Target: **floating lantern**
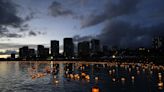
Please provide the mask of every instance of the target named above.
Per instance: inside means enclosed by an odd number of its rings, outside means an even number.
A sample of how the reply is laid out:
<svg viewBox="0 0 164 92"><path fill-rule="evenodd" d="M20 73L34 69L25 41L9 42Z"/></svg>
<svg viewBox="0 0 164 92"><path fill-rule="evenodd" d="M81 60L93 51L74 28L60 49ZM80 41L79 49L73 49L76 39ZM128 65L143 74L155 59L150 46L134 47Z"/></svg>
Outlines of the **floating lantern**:
<svg viewBox="0 0 164 92"><path fill-rule="evenodd" d="M137 74L140 74L140 71L138 69Z"/></svg>
<svg viewBox="0 0 164 92"><path fill-rule="evenodd" d="M77 76L77 79L80 79L80 76Z"/></svg>
<svg viewBox="0 0 164 92"><path fill-rule="evenodd" d="M121 78L121 81L124 82L125 80L125 78Z"/></svg>
<svg viewBox="0 0 164 92"><path fill-rule="evenodd" d="M64 72L67 74L68 74L68 71Z"/></svg>
<svg viewBox="0 0 164 92"><path fill-rule="evenodd" d="M54 75L54 79L58 78L56 77L58 76Z"/></svg>
<svg viewBox="0 0 164 92"><path fill-rule="evenodd" d="M100 92L99 88L96 86L94 87L92 87L92 92Z"/></svg>
<svg viewBox="0 0 164 92"><path fill-rule="evenodd" d="M111 70L114 72L112 73L115 73L115 69Z"/></svg>
<svg viewBox="0 0 164 92"><path fill-rule="evenodd" d="M136 78L133 76L130 78L133 80Z"/></svg>
<svg viewBox="0 0 164 92"><path fill-rule="evenodd" d="M88 80L90 80L90 76L88 75L87 75L84 77Z"/></svg>
<svg viewBox="0 0 164 92"><path fill-rule="evenodd" d="M129 72L131 72L131 68L129 68Z"/></svg>
<svg viewBox="0 0 164 92"><path fill-rule="evenodd" d="M143 72L145 72L145 69L143 69Z"/></svg>
<svg viewBox="0 0 164 92"><path fill-rule="evenodd" d="M150 71L150 74L153 74L153 71Z"/></svg>
<svg viewBox="0 0 164 92"><path fill-rule="evenodd" d="M98 79L98 77L95 77L96 82Z"/></svg>
<svg viewBox="0 0 164 92"><path fill-rule="evenodd" d="M109 72L110 76L112 73L112 71L110 69Z"/></svg>
<svg viewBox="0 0 164 92"><path fill-rule="evenodd" d="M72 74L70 74L70 78L73 79L74 77L74 75Z"/></svg>
<svg viewBox="0 0 164 92"><path fill-rule="evenodd" d="M163 82L159 82L158 85L159 87L163 87Z"/></svg>
<svg viewBox="0 0 164 92"><path fill-rule="evenodd" d="M158 73L158 77L160 81L162 78L162 74L160 73Z"/></svg>
<svg viewBox="0 0 164 92"><path fill-rule="evenodd" d="M117 80L114 78L111 80L114 82Z"/></svg>
<svg viewBox="0 0 164 92"><path fill-rule="evenodd" d="M116 58L115 54L114 56L113 54L112 58Z"/></svg>
<svg viewBox="0 0 164 92"><path fill-rule="evenodd" d="M163 89L163 82L159 82L158 85L158 86L160 90Z"/></svg>
<svg viewBox="0 0 164 92"><path fill-rule="evenodd" d="M57 80L54 81L56 85L57 84L60 82Z"/></svg>
<svg viewBox="0 0 164 92"><path fill-rule="evenodd" d="M87 75L85 73L81 73L81 77L82 75L83 77Z"/></svg>
<svg viewBox="0 0 164 92"><path fill-rule="evenodd" d="M80 79L80 78L79 74L75 74L74 76L76 79Z"/></svg>

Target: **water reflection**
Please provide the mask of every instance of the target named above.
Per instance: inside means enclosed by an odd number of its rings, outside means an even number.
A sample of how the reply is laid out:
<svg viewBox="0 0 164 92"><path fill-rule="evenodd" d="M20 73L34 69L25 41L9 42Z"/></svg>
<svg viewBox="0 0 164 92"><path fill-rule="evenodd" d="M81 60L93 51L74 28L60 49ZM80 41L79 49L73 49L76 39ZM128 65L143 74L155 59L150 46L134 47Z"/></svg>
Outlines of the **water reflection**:
<svg viewBox="0 0 164 92"><path fill-rule="evenodd" d="M158 66L154 64L133 63L129 63L123 62L125 63L109 62L61 62L52 62L47 61L43 62L36 61L38 62L0 62L0 91L13 91L20 92L24 91L29 92L35 92L36 90L40 92L44 91L49 92L62 92L116 92L120 92L124 91L131 92L131 91L136 92L145 92L149 91L154 92L164 91L163 86L163 82L164 66Z"/></svg>

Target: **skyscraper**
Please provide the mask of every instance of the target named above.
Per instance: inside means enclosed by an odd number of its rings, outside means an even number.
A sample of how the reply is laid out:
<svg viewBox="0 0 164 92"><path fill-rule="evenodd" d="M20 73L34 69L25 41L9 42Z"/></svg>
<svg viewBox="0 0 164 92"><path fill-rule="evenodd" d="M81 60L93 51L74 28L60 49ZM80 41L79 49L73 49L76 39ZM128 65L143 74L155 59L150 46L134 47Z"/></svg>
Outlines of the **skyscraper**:
<svg viewBox="0 0 164 92"><path fill-rule="evenodd" d="M51 56L55 57L55 58L59 56L59 41L55 40L52 40L51 43Z"/></svg>
<svg viewBox="0 0 164 92"><path fill-rule="evenodd" d="M98 54L96 53L100 52L100 40L94 39L92 39L91 42L91 52L94 54Z"/></svg>
<svg viewBox="0 0 164 92"><path fill-rule="evenodd" d="M89 58L90 54L90 42L86 41L78 43L78 57L81 58Z"/></svg>
<svg viewBox="0 0 164 92"><path fill-rule="evenodd" d="M37 52L37 56L39 60L46 60L48 58L49 54L49 48L44 48L44 46L42 45L38 45L37 49L38 47Z"/></svg>
<svg viewBox="0 0 164 92"><path fill-rule="evenodd" d="M108 46L104 45L102 49L104 56L108 56L109 55L109 51Z"/></svg>
<svg viewBox="0 0 164 92"><path fill-rule="evenodd" d="M44 48L44 52L43 50L44 54L43 52L43 58L46 59L49 57L49 48Z"/></svg>
<svg viewBox="0 0 164 92"><path fill-rule="evenodd" d="M11 60L15 60L15 53L11 53Z"/></svg>
<svg viewBox="0 0 164 92"><path fill-rule="evenodd" d="M163 38L161 37L155 37L153 40L153 47L154 49L158 49L162 48L164 43L163 42Z"/></svg>
<svg viewBox="0 0 164 92"><path fill-rule="evenodd" d="M65 58L72 59L72 58L74 55L74 48L73 39L71 38L64 38L64 53L63 54Z"/></svg>
<svg viewBox="0 0 164 92"><path fill-rule="evenodd" d="M28 46L25 46L19 49L19 58L23 59L27 59L29 56L29 50Z"/></svg>
<svg viewBox="0 0 164 92"><path fill-rule="evenodd" d="M42 45L38 45L37 48L37 56L39 59L43 59L42 58L44 55L44 46Z"/></svg>
<svg viewBox="0 0 164 92"><path fill-rule="evenodd" d="M36 57L35 49L29 49L29 58L31 59L35 59Z"/></svg>

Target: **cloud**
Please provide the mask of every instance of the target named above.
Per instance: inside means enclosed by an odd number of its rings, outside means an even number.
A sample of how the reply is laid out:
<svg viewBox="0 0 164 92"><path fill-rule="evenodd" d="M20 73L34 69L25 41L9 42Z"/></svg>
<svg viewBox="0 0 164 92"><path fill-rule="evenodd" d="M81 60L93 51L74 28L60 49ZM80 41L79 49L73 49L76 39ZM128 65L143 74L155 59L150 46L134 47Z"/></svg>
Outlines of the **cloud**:
<svg viewBox="0 0 164 92"><path fill-rule="evenodd" d="M90 35L86 36L75 35L73 38L73 41L76 42L89 41L93 38L94 38L94 37Z"/></svg>
<svg viewBox="0 0 164 92"><path fill-rule="evenodd" d="M12 32L9 31L8 28L0 25L0 38L6 37L9 38L18 38L22 37L22 35L18 33Z"/></svg>
<svg viewBox="0 0 164 92"><path fill-rule="evenodd" d="M96 38L101 40L102 44L110 46L116 46L124 48L133 47L131 48L142 47L151 47L152 45L152 40L155 36L159 36L164 37L164 27L161 25L164 25L164 21L163 12L164 6L162 5L164 1L162 0L157 0L159 1L153 0L116 0L120 2L111 2L115 0L110 0L106 7L105 8L103 13L99 14L92 14L88 17L82 21L82 28L88 28L86 27L96 26L97 24L104 23L104 27L103 30L101 30L100 34L96 36Z"/></svg>
<svg viewBox="0 0 164 92"><path fill-rule="evenodd" d="M27 21L29 21L34 18L34 12L32 12L27 16L25 18L21 17L18 15L19 11L18 11L21 7L15 3L11 0L0 0L0 31L1 35L0 33L0 38L4 37L11 38L18 38L23 37L23 33L22 32L28 31L30 30L30 26L27 23ZM32 35L34 35L33 33Z"/></svg>
<svg viewBox="0 0 164 92"><path fill-rule="evenodd" d="M94 37L90 35L86 36L75 35L73 38L75 42L88 41L89 41L94 38L94 39L98 39L100 40L102 45L106 45L110 47L117 46L115 47L124 48L130 48L147 47L152 47L152 39L157 36L164 37L164 22L155 25L145 26L137 24L132 24L129 22L117 19L118 20L114 19L107 23L106 27L102 30L100 34Z"/></svg>
<svg viewBox="0 0 164 92"><path fill-rule="evenodd" d="M0 0L0 25L9 26L11 26L15 28L16 27L18 27L22 24L23 20L22 18L17 15L17 5L15 4L10 0Z"/></svg>
<svg viewBox="0 0 164 92"><path fill-rule="evenodd" d="M134 48L142 46L151 47L152 43L152 41L153 37L158 36L162 36L163 38L164 34L164 30L163 32L164 26L163 28L164 23L161 23L156 25L152 25L147 27L143 27L142 25L132 25L131 23L119 20L113 20L108 23L108 27L107 25L103 30L100 35L97 36L97 38L101 40L103 44L105 44L109 46L116 46L126 48L126 47L130 47Z"/></svg>
<svg viewBox="0 0 164 92"><path fill-rule="evenodd" d="M50 5L49 10L51 15L55 17L62 16L72 15L74 13L72 11L67 9L63 7L61 3L55 1Z"/></svg>
<svg viewBox="0 0 164 92"><path fill-rule="evenodd" d="M31 48L36 48L37 46L37 44L27 44L13 43L0 43L0 49L6 50L4 49L11 49L9 50L13 49L17 49L20 48L24 46L29 46ZM45 45L45 44L44 43L44 45Z"/></svg>
<svg viewBox="0 0 164 92"><path fill-rule="evenodd" d="M29 34L29 36L36 36L38 34L33 31L30 31Z"/></svg>
<svg viewBox="0 0 164 92"><path fill-rule="evenodd" d="M126 15L137 12L137 6L140 0L119 0L119 2L118 3L114 3L110 0L105 7L104 12L98 15L93 14L89 16L89 17L82 21L82 28L93 26L103 22L119 16Z"/></svg>

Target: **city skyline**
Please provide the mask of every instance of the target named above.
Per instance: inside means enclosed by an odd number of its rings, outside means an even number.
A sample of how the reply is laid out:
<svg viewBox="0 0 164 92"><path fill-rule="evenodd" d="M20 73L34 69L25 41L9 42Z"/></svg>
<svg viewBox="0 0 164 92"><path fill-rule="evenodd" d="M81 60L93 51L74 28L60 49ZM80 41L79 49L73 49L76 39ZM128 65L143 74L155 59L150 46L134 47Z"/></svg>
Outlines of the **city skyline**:
<svg viewBox="0 0 164 92"><path fill-rule="evenodd" d="M46 52L47 53L42 53L43 55L41 57L45 55L46 56L50 55L55 58L57 56L63 55L65 56L70 55L71 57L75 54L82 55L84 55L84 57L88 56L89 53L96 53L103 52L109 53L109 51L114 49L117 50L125 49L134 50L140 50L151 49L155 49L160 50L160 48L163 52L164 42L164 37L157 36L157 37L152 38L151 43L152 46L148 48L146 47L140 46L136 48L121 48L118 46L114 46L110 47L107 45L102 44L100 40L98 39L92 38L94 39L80 41L78 42L74 41L73 38L63 38L63 45L59 45L60 41L58 40L50 40L49 46L47 45L36 44L34 47L30 45L20 45L20 49L19 47L18 50L13 51L7 50L5 53L5 54L2 52L0 52L0 58L9 58L13 56L11 55L16 55L17 58L20 57L20 53L22 48L28 48L25 50L27 50L31 51L32 49L32 54L36 54L36 56L38 52L38 48L42 48L47 49ZM28 52L26 52L25 55L26 56ZM81 50L78 49L81 48ZM83 52L84 50L85 54ZM47 54L47 55L44 54L48 53Z"/></svg>
<svg viewBox="0 0 164 92"><path fill-rule="evenodd" d="M62 52L63 42L63 38L68 37L72 38L77 43L83 41L87 41L91 39L100 39L101 43L110 47L117 46L121 48L146 47L151 47L152 38L156 36L164 36L163 26L164 22L164 15L163 11L164 7L163 5L164 1L162 0L132 0L134 1L128 0L103 0L99 1L91 0L73 0L69 1L63 0L18 0L0 0L0 21L1 19L0 26L0 56L11 54L11 52L16 51L21 47L27 44L29 47L36 48L38 44L43 45L46 47L50 47L50 40L56 40L60 41L60 52Z"/></svg>
<svg viewBox="0 0 164 92"><path fill-rule="evenodd" d="M127 57L132 58L146 58L144 57L150 58L154 58L154 56L159 57L161 58L163 50L164 50L164 41L163 37L154 37L152 41L152 47L148 48L140 46L139 48L120 48L116 46L110 47L101 43L102 42L98 39L92 39L88 41L82 41L75 44L75 43L73 40L73 38L63 38L63 47L59 46L60 41L56 40L51 40L50 43L50 47L45 47L44 45L40 45L38 44L36 48L29 47L28 45L22 46L19 50L14 52L10 52L8 56L6 57L0 57L1 60L43 60L96 60L94 59L100 60L98 59L102 60L107 59L107 60L113 58L122 59ZM63 50L61 53L60 49L63 48Z"/></svg>

